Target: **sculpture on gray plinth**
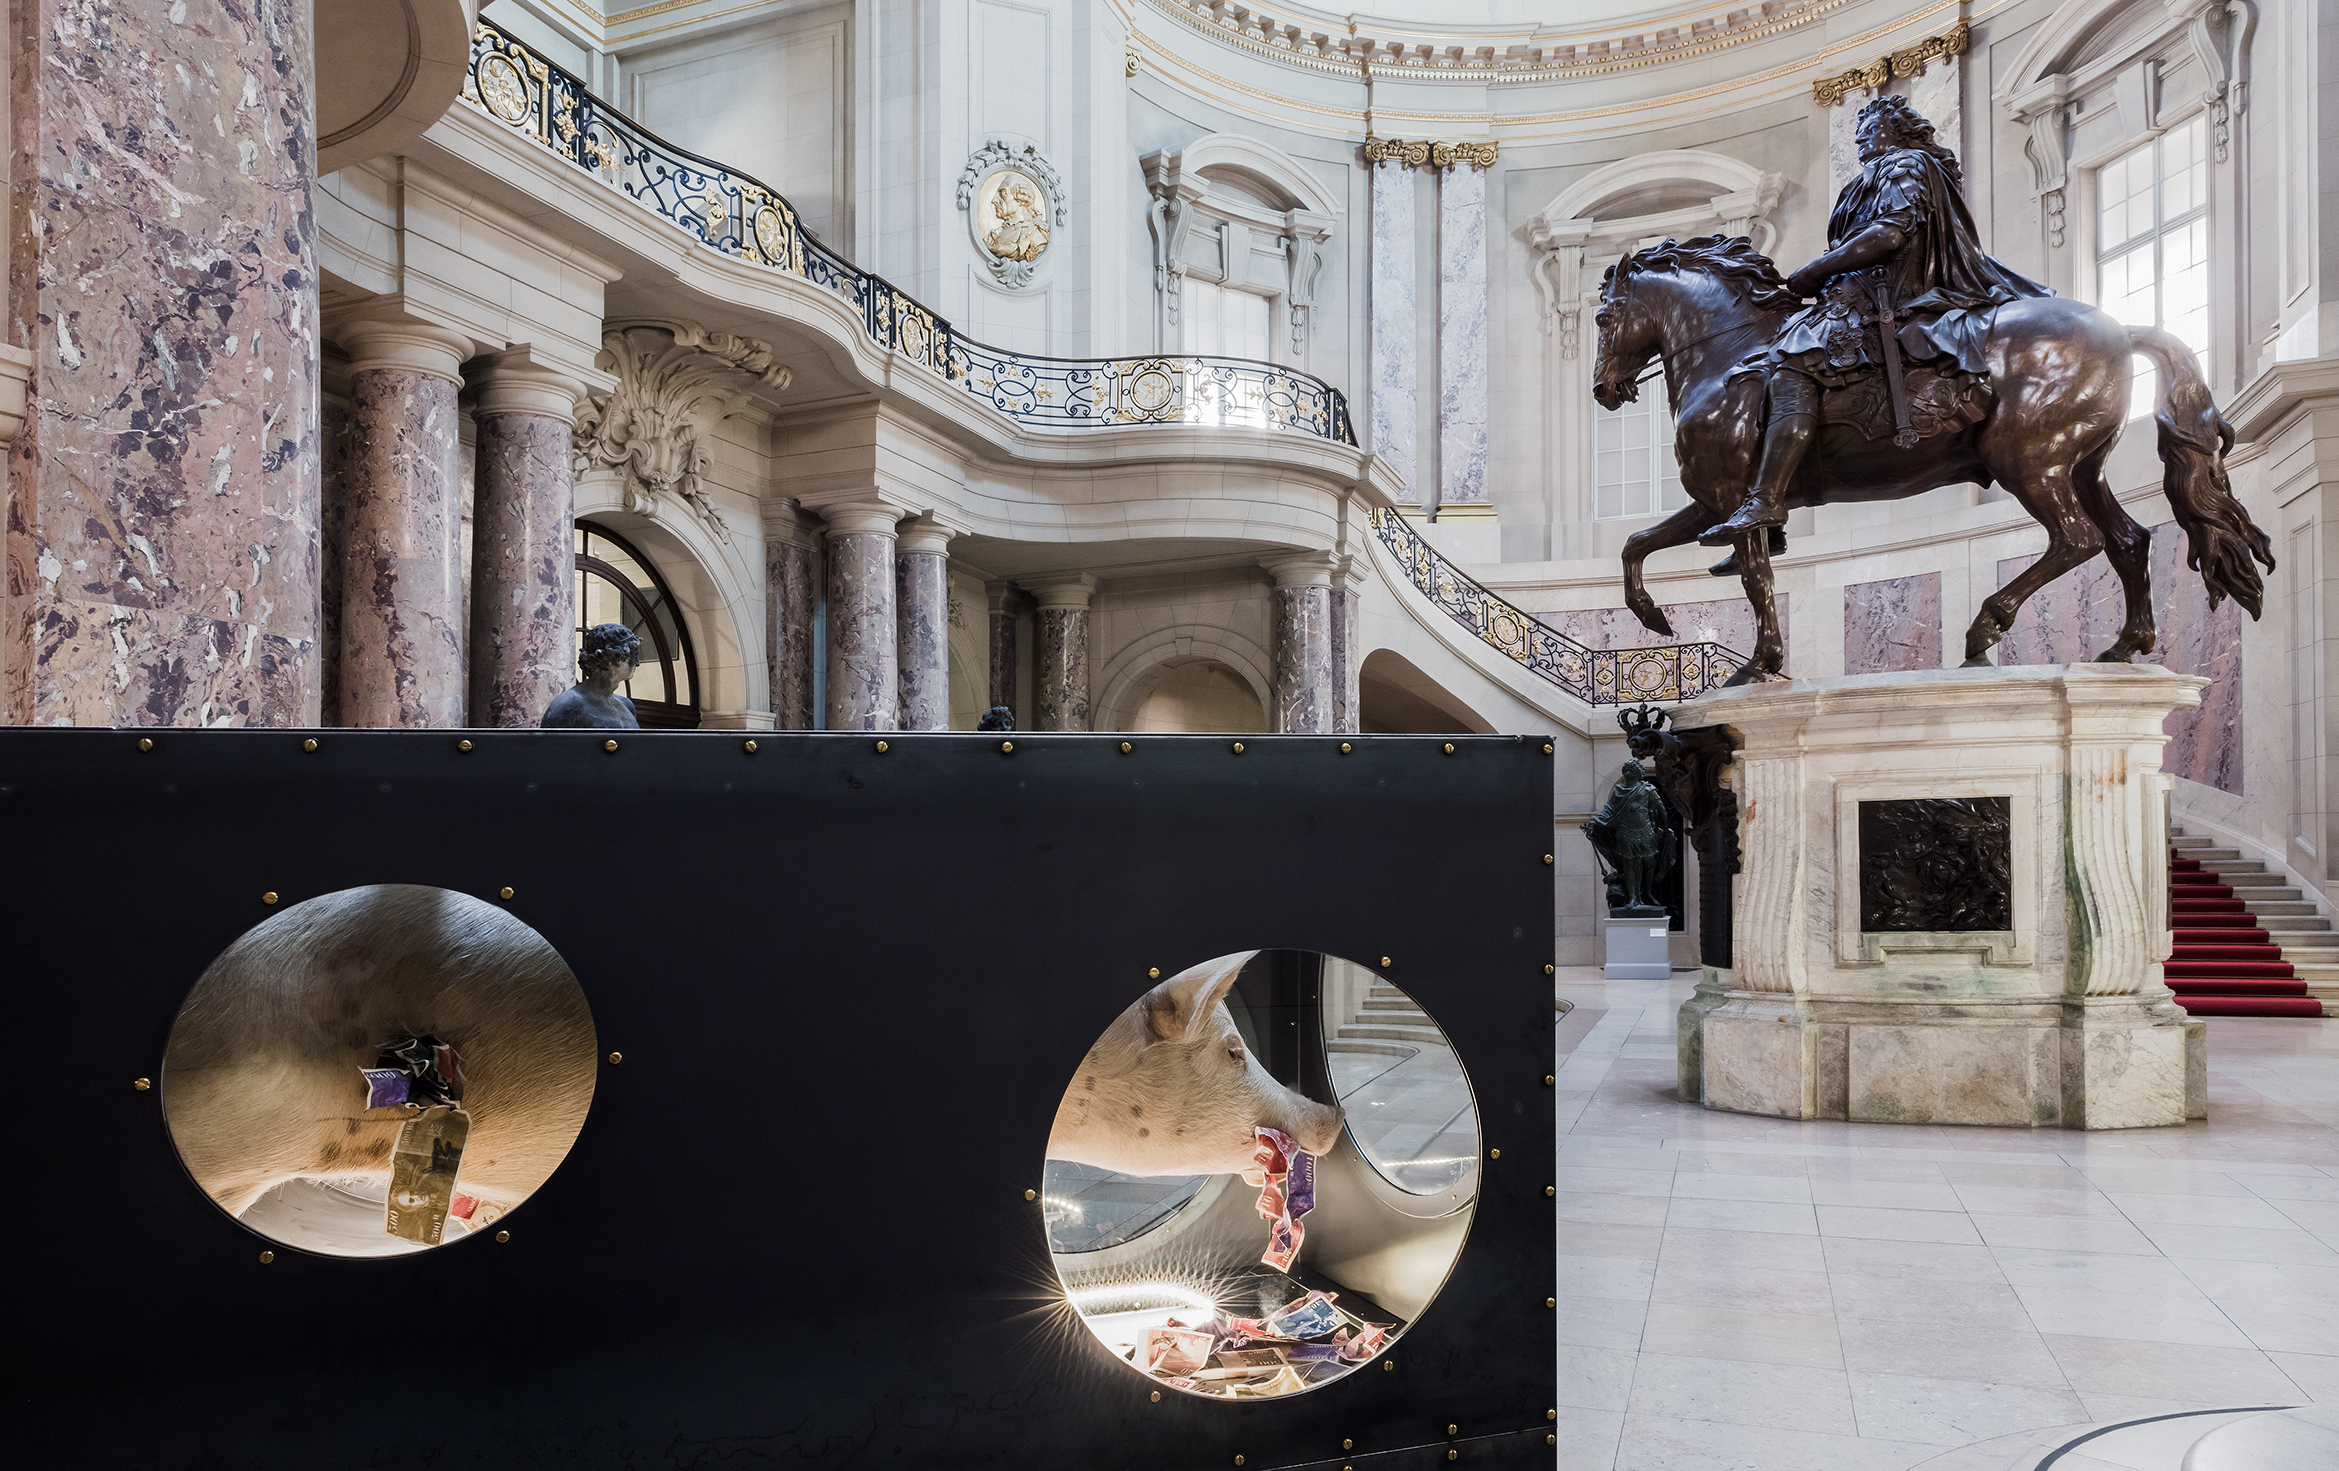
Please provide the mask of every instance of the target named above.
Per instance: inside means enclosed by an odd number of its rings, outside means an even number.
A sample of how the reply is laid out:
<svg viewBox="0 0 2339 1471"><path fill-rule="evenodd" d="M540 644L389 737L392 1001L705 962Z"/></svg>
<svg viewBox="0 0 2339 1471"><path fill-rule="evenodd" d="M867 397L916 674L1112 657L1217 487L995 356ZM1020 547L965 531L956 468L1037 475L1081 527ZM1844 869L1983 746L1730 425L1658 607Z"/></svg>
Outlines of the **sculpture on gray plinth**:
<svg viewBox="0 0 2339 1471"><path fill-rule="evenodd" d="M1014 732L1016 728L1014 713L1010 706L998 705L989 708L979 719L977 730L981 732Z"/></svg>
<svg viewBox="0 0 2339 1471"><path fill-rule="evenodd" d="M605 623L586 630L579 661L581 677L577 685L555 698L539 722L544 728L640 728L632 701L617 691L629 680L640 662L642 638L623 624Z"/></svg>
<svg viewBox="0 0 2339 1471"><path fill-rule="evenodd" d="M1610 914L1620 917L1665 917L1668 913L1661 889L1674 861L1674 843L1670 841L1672 816L1662 796L1646 779L1639 760L1625 762L1621 776L1602 811L1583 827L1607 873Z"/></svg>

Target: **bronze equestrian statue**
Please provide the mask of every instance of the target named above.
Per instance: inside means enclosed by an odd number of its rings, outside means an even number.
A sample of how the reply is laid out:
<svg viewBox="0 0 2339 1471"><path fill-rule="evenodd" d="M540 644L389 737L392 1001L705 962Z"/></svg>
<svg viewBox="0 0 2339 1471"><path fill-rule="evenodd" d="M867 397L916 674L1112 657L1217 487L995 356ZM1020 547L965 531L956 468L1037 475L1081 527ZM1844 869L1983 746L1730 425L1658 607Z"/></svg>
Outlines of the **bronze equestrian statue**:
<svg viewBox="0 0 2339 1471"><path fill-rule="evenodd" d="M2147 533L2118 503L2100 473L2129 413L2133 353L2147 357L2159 374L2155 416L2165 492L2214 605L2230 595L2256 619L2272 544L2232 495L2222 461L2234 435L2215 407L2189 347L2163 329L2125 326L2100 309L2056 296L1985 255L1962 196L1959 163L1903 98L1883 97L1862 108L1858 131L1863 169L1837 200L1825 253L1787 279L1744 238L1673 239L1624 257L1602 279L1594 397L1606 409L1635 397L1645 367L1659 359L1675 419L1677 456L1689 506L1627 540L1623 557L1628 605L1651 631L1674 633L1643 585L1642 562L1652 552L1696 540L1735 547L1716 575L1739 574L1758 619L1757 648L1730 684L1781 673L1784 657L1769 565L1791 507L1904 498L1951 483L2003 484L2048 531L2048 551L1985 602L1966 635L1965 666L1982 667L2032 593L2102 551L2123 582L2127 621L2101 662L2126 662L2155 648Z"/></svg>

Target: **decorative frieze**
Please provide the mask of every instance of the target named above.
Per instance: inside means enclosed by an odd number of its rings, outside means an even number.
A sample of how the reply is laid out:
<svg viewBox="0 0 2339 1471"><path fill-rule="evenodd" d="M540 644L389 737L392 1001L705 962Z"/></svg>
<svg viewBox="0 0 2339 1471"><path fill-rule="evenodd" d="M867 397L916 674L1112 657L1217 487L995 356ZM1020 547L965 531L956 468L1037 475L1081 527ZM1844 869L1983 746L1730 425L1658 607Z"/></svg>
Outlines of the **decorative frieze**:
<svg viewBox="0 0 2339 1471"><path fill-rule="evenodd" d="M1365 162L1370 166L1390 161L1407 168L1433 167L1441 170L1465 163L1481 170L1492 168L1498 158L1499 141L1440 141L1385 138L1368 134L1363 145Z"/></svg>
<svg viewBox="0 0 2339 1471"><path fill-rule="evenodd" d="M1930 62L1963 53L1970 40L1970 25L1962 19L1948 31L1830 77L1815 79L1812 84L1815 103L1823 107L1836 107L1855 91L1875 92L1893 78L1907 79L1922 75Z"/></svg>

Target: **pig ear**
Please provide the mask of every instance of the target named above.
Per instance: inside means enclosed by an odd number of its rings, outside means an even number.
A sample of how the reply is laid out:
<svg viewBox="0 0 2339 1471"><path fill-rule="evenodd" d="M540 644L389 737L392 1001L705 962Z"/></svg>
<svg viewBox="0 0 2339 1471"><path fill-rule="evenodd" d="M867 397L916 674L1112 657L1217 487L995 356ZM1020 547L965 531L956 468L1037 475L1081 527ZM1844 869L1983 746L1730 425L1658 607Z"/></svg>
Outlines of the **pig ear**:
<svg viewBox="0 0 2339 1471"><path fill-rule="evenodd" d="M1148 1045L1155 1042L1186 1042L1196 1040L1248 961L1260 953L1255 950L1224 956L1180 973L1150 990L1139 1002L1146 1020Z"/></svg>

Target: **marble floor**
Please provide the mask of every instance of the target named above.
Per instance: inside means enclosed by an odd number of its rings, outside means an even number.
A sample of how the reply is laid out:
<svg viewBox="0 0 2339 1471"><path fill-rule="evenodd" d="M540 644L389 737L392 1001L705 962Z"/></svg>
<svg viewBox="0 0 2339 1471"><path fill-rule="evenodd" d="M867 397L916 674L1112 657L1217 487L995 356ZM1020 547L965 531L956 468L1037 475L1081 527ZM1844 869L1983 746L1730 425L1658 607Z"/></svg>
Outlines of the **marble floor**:
<svg viewBox="0 0 2339 1471"><path fill-rule="evenodd" d="M2339 1403L2339 1020L2210 1019L2210 1120L2180 1128L2090 1133L1783 1121L1710 1111L1675 1099L1674 1015L1694 980L1608 982L1587 967L1560 972L1557 993L1577 1008L1557 1023L1560 1467L1621 1471L2024 1471L2069 1442L2108 1425L2188 1411ZM2176 1467L2184 1444L2217 1417L2188 1417L2101 1434L2053 1459L2055 1471Z"/></svg>

